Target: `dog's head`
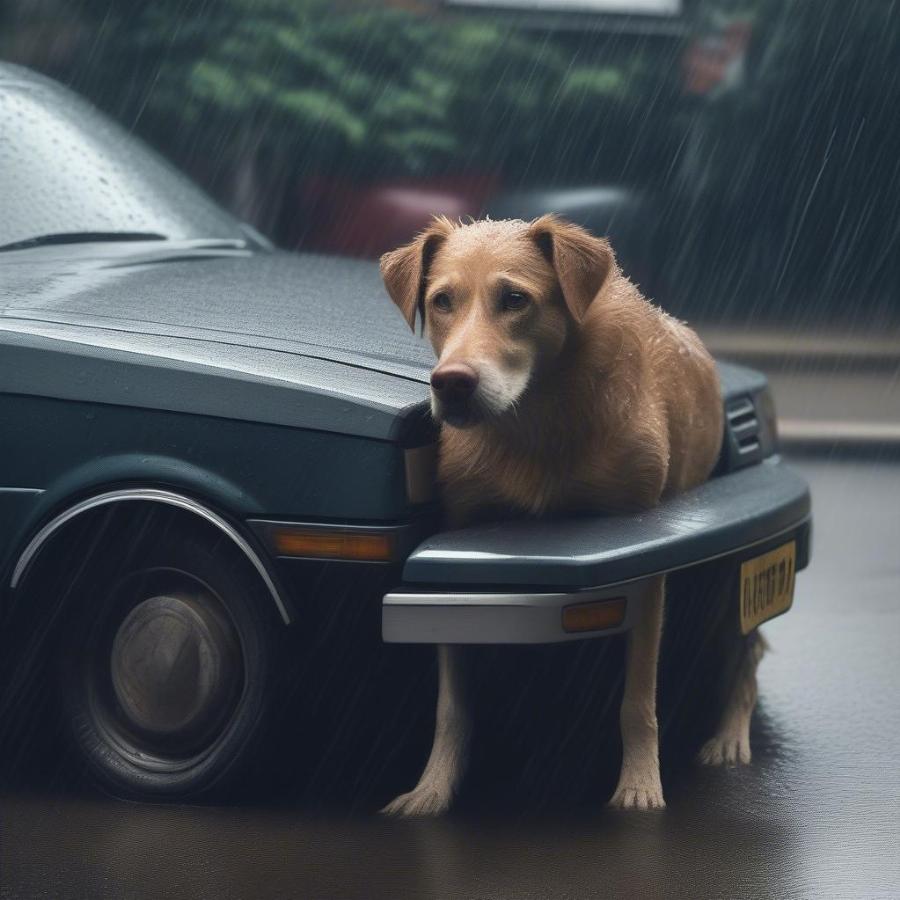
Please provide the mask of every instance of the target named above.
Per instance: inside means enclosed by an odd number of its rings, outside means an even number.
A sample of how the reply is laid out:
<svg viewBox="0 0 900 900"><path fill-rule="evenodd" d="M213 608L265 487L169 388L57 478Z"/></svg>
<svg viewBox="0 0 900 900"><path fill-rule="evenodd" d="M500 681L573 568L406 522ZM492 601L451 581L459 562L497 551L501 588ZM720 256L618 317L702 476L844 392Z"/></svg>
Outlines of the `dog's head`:
<svg viewBox="0 0 900 900"><path fill-rule="evenodd" d="M438 217L415 241L381 257L381 269L387 291L413 330L419 314L439 360L431 375L432 407L435 418L457 428L500 417L514 408L522 397L554 365L616 264L608 242L554 216L544 216L530 223L517 220L479 221L463 225Z"/></svg>

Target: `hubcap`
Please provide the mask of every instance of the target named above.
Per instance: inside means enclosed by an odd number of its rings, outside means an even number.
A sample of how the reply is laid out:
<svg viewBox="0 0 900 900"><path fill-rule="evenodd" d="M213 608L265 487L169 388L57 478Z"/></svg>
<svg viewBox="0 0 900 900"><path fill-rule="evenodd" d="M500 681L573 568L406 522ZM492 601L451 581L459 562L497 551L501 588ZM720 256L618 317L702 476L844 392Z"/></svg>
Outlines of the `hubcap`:
<svg viewBox="0 0 900 900"><path fill-rule="evenodd" d="M173 592L145 599L131 610L116 633L111 650L111 679L118 705L130 726L148 737L167 744L183 745L201 740L219 723L235 697L241 678L241 652L231 625L217 609L212 598Z"/></svg>

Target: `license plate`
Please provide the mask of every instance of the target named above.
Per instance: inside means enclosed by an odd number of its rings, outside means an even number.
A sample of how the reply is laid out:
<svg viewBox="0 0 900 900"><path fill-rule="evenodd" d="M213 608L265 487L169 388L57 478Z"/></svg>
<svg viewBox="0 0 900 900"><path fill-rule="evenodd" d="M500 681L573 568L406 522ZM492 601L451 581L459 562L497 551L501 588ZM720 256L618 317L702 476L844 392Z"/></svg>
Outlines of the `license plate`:
<svg viewBox="0 0 900 900"><path fill-rule="evenodd" d="M792 541L773 550L742 563L740 575L740 616L742 633L746 635L765 621L788 610L792 604L795 575L796 542Z"/></svg>

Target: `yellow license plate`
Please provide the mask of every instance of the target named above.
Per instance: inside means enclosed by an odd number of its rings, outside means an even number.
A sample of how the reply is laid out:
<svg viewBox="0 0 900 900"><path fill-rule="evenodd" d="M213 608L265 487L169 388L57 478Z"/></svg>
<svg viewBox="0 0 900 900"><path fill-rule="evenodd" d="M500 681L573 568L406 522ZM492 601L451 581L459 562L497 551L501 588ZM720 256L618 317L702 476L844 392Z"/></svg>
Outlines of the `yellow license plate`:
<svg viewBox="0 0 900 900"><path fill-rule="evenodd" d="M742 633L746 635L765 621L788 610L792 604L795 575L796 542L792 541L771 551L742 563L740 575L740 616Z"/></svg>

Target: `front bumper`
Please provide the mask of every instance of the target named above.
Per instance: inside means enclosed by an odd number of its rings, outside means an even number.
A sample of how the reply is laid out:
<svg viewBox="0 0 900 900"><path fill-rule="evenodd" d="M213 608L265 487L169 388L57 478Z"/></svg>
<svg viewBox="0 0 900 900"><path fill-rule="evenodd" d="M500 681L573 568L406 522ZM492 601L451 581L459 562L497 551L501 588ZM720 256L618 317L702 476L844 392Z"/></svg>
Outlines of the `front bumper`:
<svg viewBox="0 0 900 900"><path fill-rule="evenodd" d="M712 480L649 511L633 515L500 523L433 535L412 552L405 565L402 586L383 597L382 634L385 642L474 644L547 643L602 636L628 630L638 614L641 602L652 576L688 569L719 559L741 561L787 541L796 540L796 570L806 567L809 556L811 505L807 483L776 456L759 464ZM574 633L564 627L564 611L573 604L625 598L626 617L616 626ZM732 596L722 600L738 605Z"/></svg>

